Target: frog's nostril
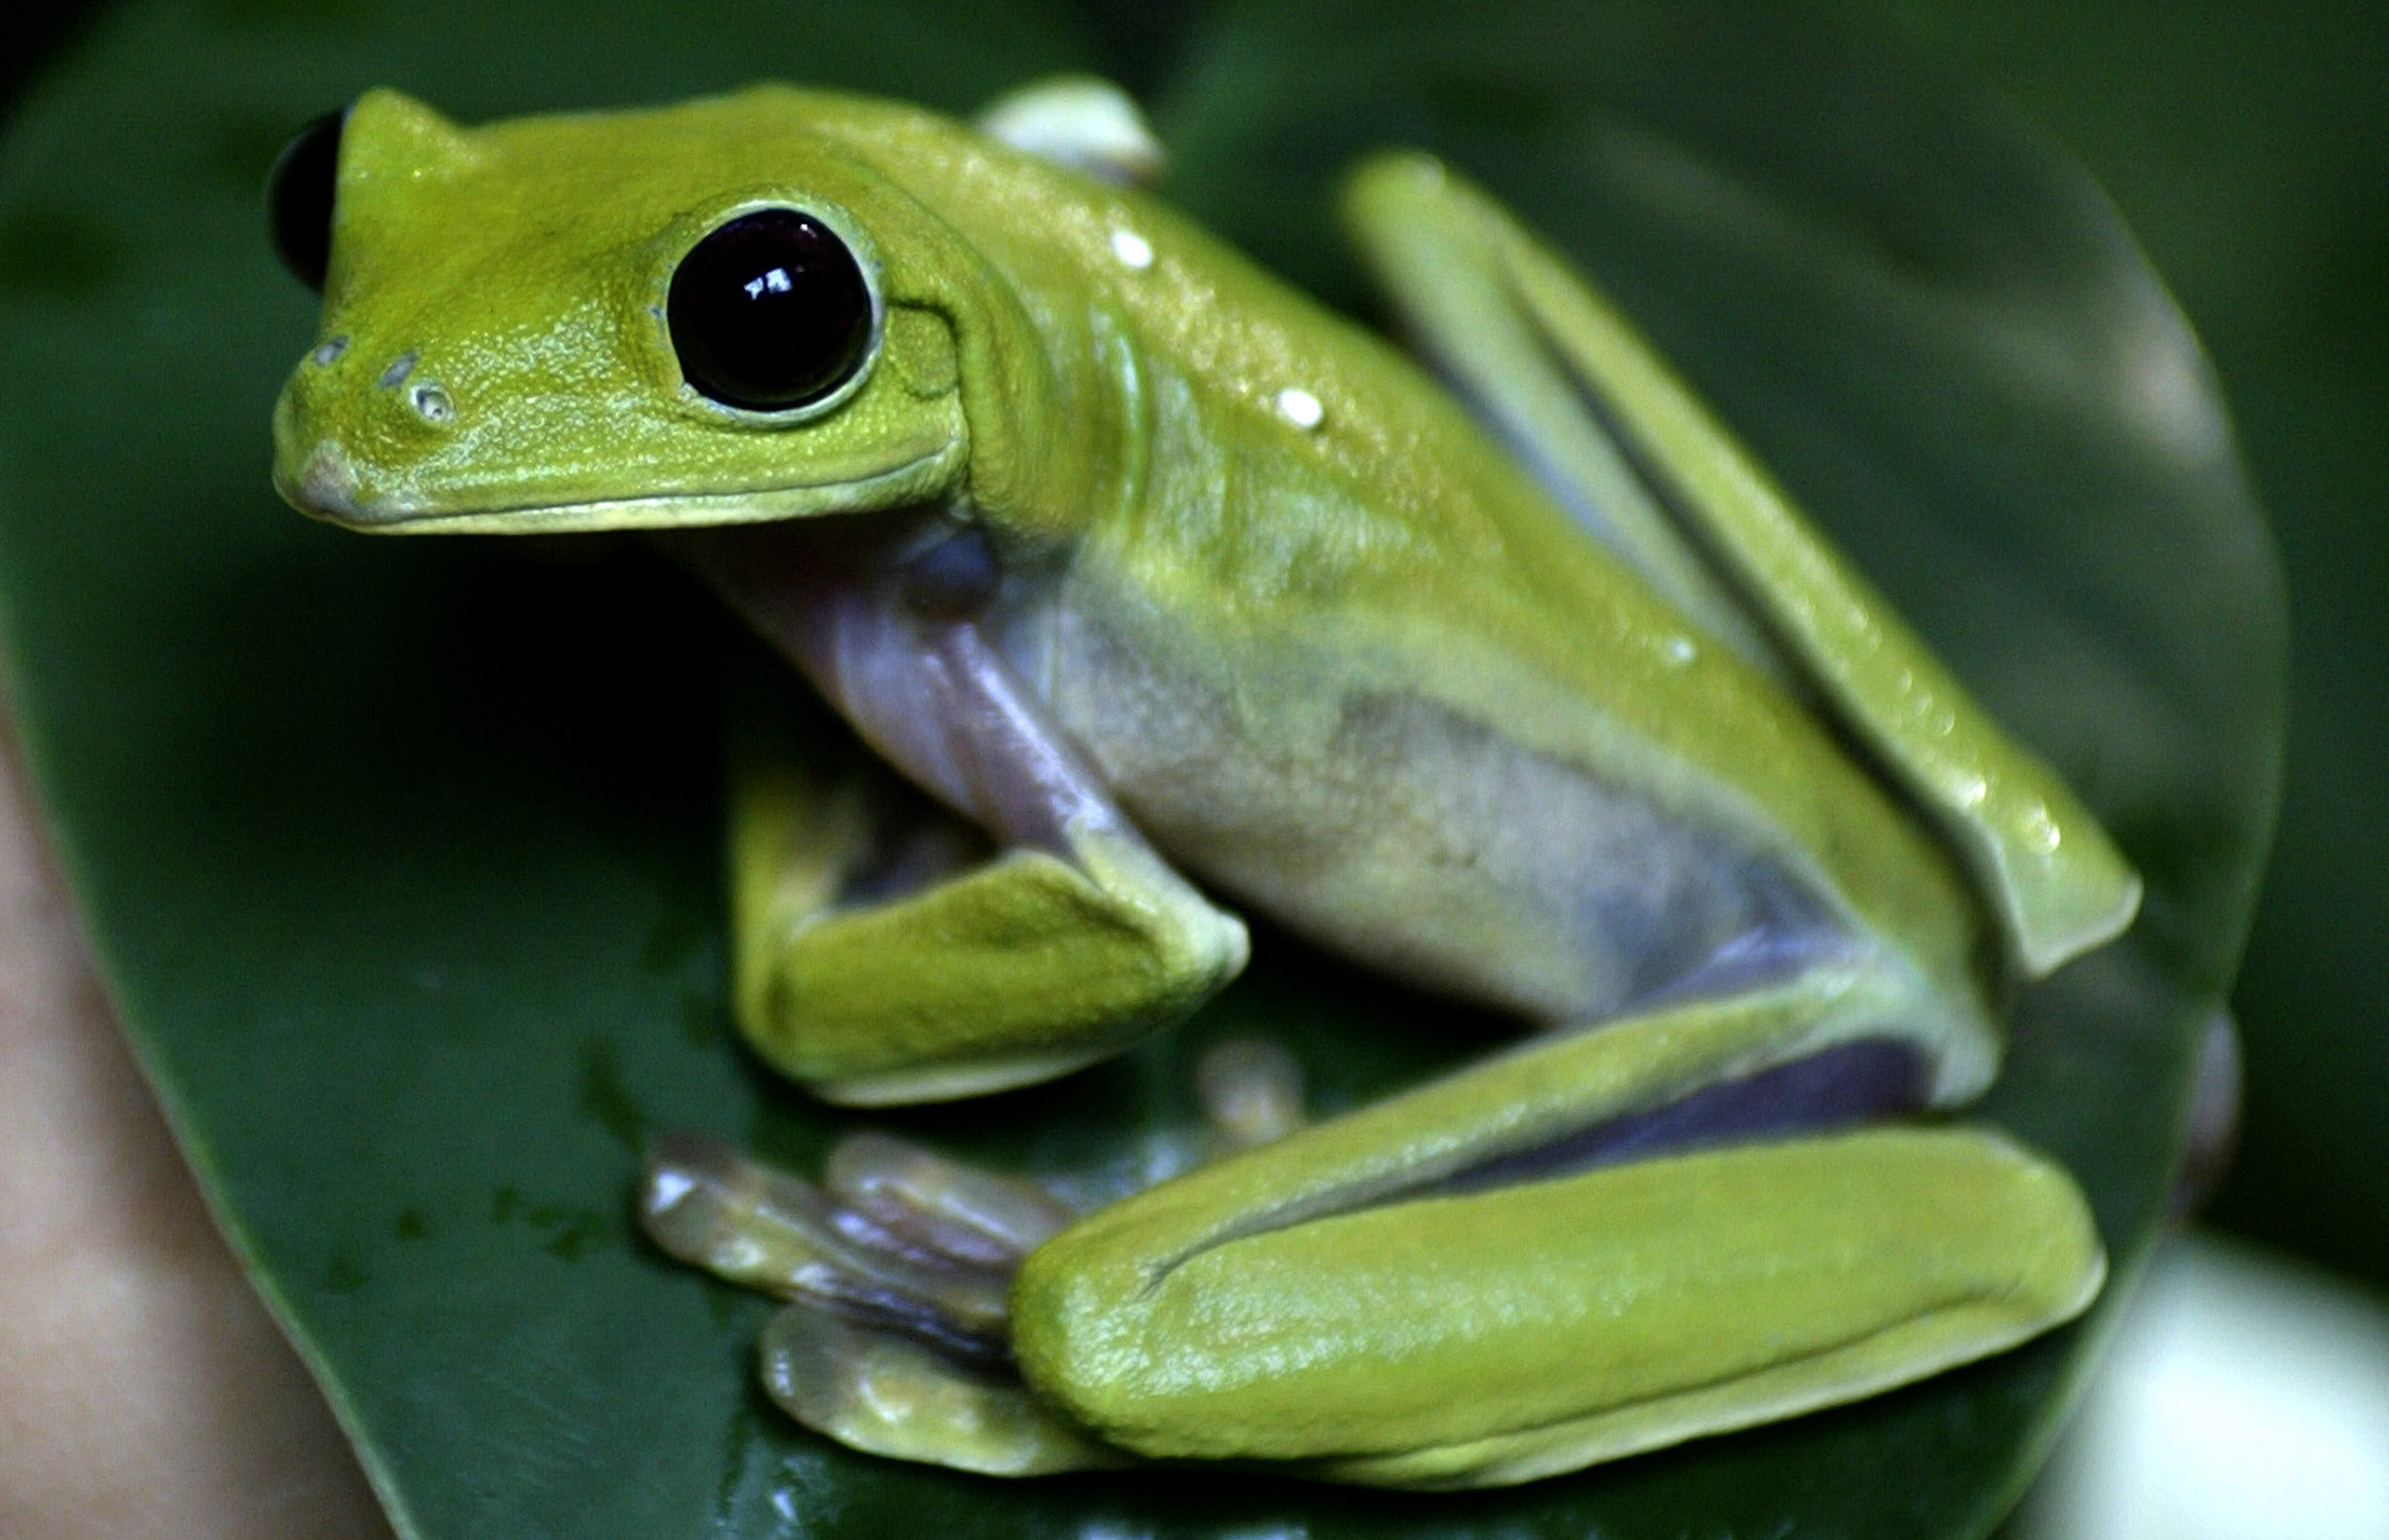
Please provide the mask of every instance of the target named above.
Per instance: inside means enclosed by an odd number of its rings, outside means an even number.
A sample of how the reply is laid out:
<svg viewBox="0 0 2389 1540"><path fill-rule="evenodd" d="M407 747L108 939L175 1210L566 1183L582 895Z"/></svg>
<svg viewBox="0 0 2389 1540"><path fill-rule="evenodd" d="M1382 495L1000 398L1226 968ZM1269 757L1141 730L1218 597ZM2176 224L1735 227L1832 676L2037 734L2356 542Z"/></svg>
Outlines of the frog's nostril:
<svg viewBox="0 0 2389 1540"><path fill-rule="evenodd" d="M416 365L419 353L414 350L408 350L391 361L377 382L382 388L395 388L406 380Z"/></svg>
<svg viewBox="0 0 2389 1540"><path fill-rule="evenodd" d="M343 355L349 345L349 338L345 333L328 339L313 350L310 355L312 363L319 367L329 367Z"/></svg>
<svg viewBox="0 0 2389 1540"><path fill-rule="evenodd" d="M425 383L417 385L410 393L410 401L419 416L427 423L435 425L445 424L453 415L453 406L448 395L436 384Z"/></svg>

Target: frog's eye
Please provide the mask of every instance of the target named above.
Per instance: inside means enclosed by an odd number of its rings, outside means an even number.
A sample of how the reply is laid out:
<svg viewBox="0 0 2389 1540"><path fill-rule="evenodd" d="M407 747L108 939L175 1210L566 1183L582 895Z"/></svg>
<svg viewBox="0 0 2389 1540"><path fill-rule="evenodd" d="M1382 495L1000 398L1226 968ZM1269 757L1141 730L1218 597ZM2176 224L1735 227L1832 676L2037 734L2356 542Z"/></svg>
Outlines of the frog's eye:
<svg viewBox="0 0 2389 1540"><path fill-rule="evenodd" d="M742 214L711 231L686 254L672 276L665 319L684 376L697 391L727 406L764 412L786 411L824 400L859 373L871 351L873 330L873 298L861 266L843 241L819 218L793 208L771 207Z"/></svg>
<svg viewBox="0 0 2389 1540"><path fill-rule="evenodd" d="M322 292L328 269L339 151L346 109L325 114L308 124L281 150L269 176L267 199L273 246L285 266L312 289Z"/></svg>

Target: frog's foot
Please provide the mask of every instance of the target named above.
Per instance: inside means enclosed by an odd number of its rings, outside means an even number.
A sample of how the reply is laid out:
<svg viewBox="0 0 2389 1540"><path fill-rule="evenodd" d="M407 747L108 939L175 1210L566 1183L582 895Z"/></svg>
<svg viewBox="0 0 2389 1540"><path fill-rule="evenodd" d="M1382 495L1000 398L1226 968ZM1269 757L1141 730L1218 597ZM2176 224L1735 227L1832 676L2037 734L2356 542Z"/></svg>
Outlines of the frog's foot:
<svg viewBox="0 0 2389 1540"><path fill-rule="evenodd" d="M806 1425L865 1451L999 1474L1035 1474L1118 1460L1046 1411L1029 1393L1011 1364L1006 1290L1022 1257L1074 1215L1039 1187L955 1164L907 1142L864 1132L834 1148L820 1185L758 1164L721 1144L691 1136L668 1138L652 1149L640 1204L649 1235L670 1254L726 1278L789 1299L763 1336L763 1379L772 1399Z"/></svg>
<svg viewBox="0 0 2389 1540"><path fill-rule="evenodd" d="M663 1140L651 1151L641 1199L641 1220L656 1244L679 1260L789 1301L763 1334L763 1380L773 1400L804 1424L860 1450L994 1474L1022 1475L1122 1465L1129 1459L1051 1412L1023 1383L1011 1358L1008 1291L1013 1273L1029 1251L1078 1215L1042 1187L955 1162L903 1139L864 1131L835 1145L818 1185L752 1161L720 1142L685 1135ZM1227 1154L1289 1133L1302 1123L1301 1071L1281 1048L1248 1038L1222 1045L1205 1058L1196 1076L1215 1152Z"/></svg>

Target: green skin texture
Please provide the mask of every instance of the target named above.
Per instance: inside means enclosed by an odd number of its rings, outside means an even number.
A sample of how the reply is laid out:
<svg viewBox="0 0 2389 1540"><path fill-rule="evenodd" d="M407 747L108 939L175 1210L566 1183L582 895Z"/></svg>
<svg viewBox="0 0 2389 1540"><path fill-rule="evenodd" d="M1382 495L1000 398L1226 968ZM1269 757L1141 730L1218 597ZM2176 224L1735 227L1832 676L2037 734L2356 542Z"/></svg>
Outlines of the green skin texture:
<svg viewBox="0 0 2389 1540"><path fill-rule="evenodd" d="M1539 481L1416 363L1266 275L1164 206L900 105L770 87L659 111L527 118L466 131L393 92L360 98L345 128L322 333L276 411L277 483L302 510L358 528L413 531L657 530L774 638L803 630L812 522L889 530L887 570L942 533L977 530L1004 577L980 629L1016 665L1034 710L1097 791L1042 824L906 765L996 845L995 858L866 908L836 903L866 841L851 779L768 744L744 756L732 841L740 1023L762 1057L829 1100L867 1104L972 1094L1061 1074L1184 1016L1242 966L1245 932L1179 871L1360 958L1556 1029L1429 1085L1218 1163L1087 1216L1031 1253L1013 1283L1009 1321L1042 1470L1134 1455L1262 1462L1332 1479L1414 1487L1510 1483L1860 1397L2004 1348L2080 1311L2102 1278L2098 1240L2068 1177L1991 1131L1954 1125L1882 1128L1682 1155L1460 1195L1415 1191L1469 1166L1856 1037L1898 1037L1926 1055L1937 1105L1977 1096L1997 1072L1996 990L2108 940L2131 921L2139 884L2063 785L1997 729L1595 292L1486 197L1420 157L1385 157L1355 173L1346 222L1427 351L1546 471ZM822 406L781 417L722 408L681 380L661 304L679 257L731 214L781 203L816 212L858 253L880 304L876 356L857 384ZM1633 997L1637 939L1587 934L1536 826L1591 786L1696 913L1704 882L1753 864L1792 876L1830 938L1790 969L1650 1004ZM1603 398L1701 538L1694 560L1579 400ZM963 1431L926 1426L899 1452L985 1468ZM1615 517L1604 546L1555 502L1552 481ZM864 687L813 671L871 738ZM1491 765L1515 806L1469 789ZM1819 718L1866 746L1861 765Z"/></svg>

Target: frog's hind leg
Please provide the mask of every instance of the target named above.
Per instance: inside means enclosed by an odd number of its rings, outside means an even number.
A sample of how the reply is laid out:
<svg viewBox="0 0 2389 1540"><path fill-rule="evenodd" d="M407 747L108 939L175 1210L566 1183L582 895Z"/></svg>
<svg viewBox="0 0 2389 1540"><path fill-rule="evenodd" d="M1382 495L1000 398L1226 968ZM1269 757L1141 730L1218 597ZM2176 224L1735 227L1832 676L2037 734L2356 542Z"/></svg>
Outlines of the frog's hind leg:
<svg viewBox="0 0 2389 1540"><path fill-rule="evenodd" d="M1012 1350L1023 1378L1077 1427L1150 1457L1268 1461L1345 1481L1419 1487L1503 1485L1863 1397L2013 1345L2084 1309L2104 1273L2088 1210L2067 1174L1989 1128L1847 1123L1913 1111L1930 1078L1891 1019L1902 1002L1870 973L1826 969L1740 996L1687 1001L1588 1030L1549 1034L1421 1087L1164 1184L1085 1218L1029 1254L1011 1290Z"/></svg>
<svg viewBox="0 0 2389 1540"><path fill-rule="evenodd" d="M797 1297L767 1340L765 1378L777 1400L808 1424L861 1449L995 1473L1027 1474L1146 1457L1271 1462L1338 1480L1414 1487L1509 1484L1866 1396L2010 1346L2078 1313L2098 1290L2104 1261L2086 1208L2066 1174L1987 1127L1886 1125L1932 1098L1926 1057L1898 1026L1904 994L1863 967L1819 967L1772 987L1668 1004L1595 1028L1548 1033L1402 1095L1266 1141L1075 1220L1033 1190L884 1140L841 1147L821 1188L718 1154L665 1150L650 1177L648 1228L669 1251L724 1275ZM1256 1098L1271 1111L1219 1121L1267 1130L1300 1122L1267 1062L1216 1076L1216 1102Z"/></svg>

